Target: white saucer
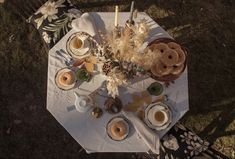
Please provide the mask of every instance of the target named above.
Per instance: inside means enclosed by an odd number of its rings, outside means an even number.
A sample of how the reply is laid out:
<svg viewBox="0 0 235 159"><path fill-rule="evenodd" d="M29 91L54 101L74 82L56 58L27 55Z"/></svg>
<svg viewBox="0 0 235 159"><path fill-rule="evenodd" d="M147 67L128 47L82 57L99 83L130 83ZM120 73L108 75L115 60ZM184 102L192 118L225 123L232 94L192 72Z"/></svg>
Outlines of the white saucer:
<svg viewBox="0 0 235 159"><path fill-rule="evenodd" d="M144 120L147 125L147 126L151 128L159 131L167 128L170 124L172 120L172 115L171 111L168 106L162 103L155 103L148 105L145 110L144 119ZM149 120L148 118L148 114L151 109L155 109L155 106L159 106L157 107L162 110L163 109L165 109L168 115L168 120L164 125L160 126L153 125Z"/></svg>
<svg viewBox="0 0 235 159"><path fill-rule="evenodd" d="M55 78L55 82L58 88L59 88L63 90L69 90L75 87L76 83L76 79L77 81L76 76L76 75L74 71L68 68L64 68L60 70L56 73ZM70 72L71 70L74 75L75 79L73 84L65 86L60 84L59 82L59 78L62 73L66 72Z"/></svg>
<svg viewBox="0 0 235 159"><path fill-rule="evenodd" d="M90 55L89 51L91 47L91 45L89 39L87 35L83 34L83 32L79 32L72 34L69 38L66 44L66 48L68 53L74 58L76 58L80 59L86 57ZM80 49L75 49L70 46L71 40L76 37L80 37L84 42L84 47Z"/></svg>

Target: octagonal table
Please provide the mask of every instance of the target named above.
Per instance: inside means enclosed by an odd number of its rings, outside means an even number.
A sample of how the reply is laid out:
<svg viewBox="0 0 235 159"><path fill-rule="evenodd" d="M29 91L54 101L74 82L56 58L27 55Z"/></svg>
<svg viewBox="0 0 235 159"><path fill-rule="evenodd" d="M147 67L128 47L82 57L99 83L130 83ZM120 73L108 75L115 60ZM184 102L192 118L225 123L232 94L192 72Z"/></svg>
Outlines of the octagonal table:
<svg viewBox="0 0 235 159"><path fill-rule="evenodd" d="M71 30L49 51L47 97L47 109L56 119L69 133L87 152L147 152L149 149L138 136L138 135L132 126L127 139L120 141L114 141L110 139L106 132L106 125L110 119L115 116L105 112L101 118L95 119L91 117L90 113L81 114L73 108L75 99L74 92L88 95L95 90L100 87L102 83L106 78L104 75L100 74L96 75L89 83L85 82L77 88L67 91L63 91L56 86L54 79L57 72L59 69L66 67L63 61L63 58L59 57L55 52L57 50L62 49L66 50L66 42L71 35L77 31ZM185 70L177 80L167 88L164 89L164 94L167 94L169 100L165 102L172 109L173 117L171 124L168 128L161 131L156 131L156 134L161 137L189 110L188 89L187 66ZM145 89L150 84L156 80L150 78L146 78L138 81L133 82L125 88L120 88L121 93L120 98L124 100L124 104L128 103L131 99L130 94L125 93L126 89L130 93L134 93ZM157 38L173 38L145 13L141 12L135 20L137 22L141 19L145 18L151 27L149 38L147 40L148 43ZM115 13L110 12L102 12L98 13L90 13L95 21L97 28L103 32L106 32L106 29L113 26ZM119 25L124 26L126 21L129 17L129 13L121 12L123 13L119 13ZM96 99L99 106L103 106L104 101L103 97L99 96Z"/></svg>

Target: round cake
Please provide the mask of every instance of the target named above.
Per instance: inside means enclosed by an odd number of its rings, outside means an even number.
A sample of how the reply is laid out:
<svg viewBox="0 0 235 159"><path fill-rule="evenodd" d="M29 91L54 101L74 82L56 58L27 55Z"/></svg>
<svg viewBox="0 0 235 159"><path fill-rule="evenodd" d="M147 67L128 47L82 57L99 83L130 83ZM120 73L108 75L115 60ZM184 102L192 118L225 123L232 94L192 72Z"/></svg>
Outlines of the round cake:
<svg viewBox="0 0 235 159"><path fill-rule="evenodd" d="M179 44L174 40L169 38L160 38L151 42L148 46L151 51L157 50L161 50L159 52L158 60L154 61L152 65L150 70L148 70L152 78L160 81L168 83L180 77L180 76L184 71L186 67L187 57L187 53L186 49Z"/></svg>
<svg viewBox="0 0 235 159"><path fill-rule="evenodd" d="M164 64L161 62L157 62L156 64L151 67L151 71L155 76L160 77L168 74L172 71L172 67L170 66L168 66Z"/></svg>
<svg viewBox="0 0 235 159"><path fill-rule="evenodd" d="M60 70L56 73L55 78L55 82L57 86L61 89L66 90L72 89L76 84L76 81L77 79L74 71L68 68L64 68Z"/></svg>
<svg viewBox="0 0 235 159"><path fill-rule="evenodd" d="M63 72L60 74L59 75L58 79L59 77L59 84L64 85L62 86L67 86L73 84L75 81L75 77L73 72L71 71L67 72Z"/></svg>
<svg viewBox="0 0 235 159"><path fill-rule="evenodd" d="M186 56L183 50L181 49L176 49L175 51L177 52L179 57L177 62L176 65L180 65L184 64L185 60L186 60Z"/></svg>
<svg viewBox="0 0 235 159"><path fill-rule="evenodd" d="M171 72L172 74L176 75L180 74L183 70L184 68L184 64L180 65L177 65L173 66L173 70Z"/></svg>
<svg viewBox="0 0 235 159"><path fill-rule="evenodd" d="M166 65L167 66L172 66L176 64L177 64L179 57L178 53L174 50L169 50L171 49L167 50L162 54L162 55L161 59L162 63Z"/></svg>
<svg viewBox="0 0 235 159"><path fill-rule="evenodd" d="M156 49L157 50L158 50L162 53L163 53L167 50L169 49L168 45L164 43L157 43L159 44L154 44L150 46L150 48L152 51Z"/></svg>
<svg viewBox="0 0 235 159"><path fill-rule="evenodd" d="M182 47L180 45L174 42L170 42L166 44L168 45L168 47L174 50L176 49L180 49Z"/></svg>
<svg viewBox="0 0 235 159"><path fill-rule="evenodd" d="M129 126L127 122L122 118L120 117L115 118L111 119L107 126L107 132L111 139L118 141L124 140L127 136L129 133Z"/></svg>

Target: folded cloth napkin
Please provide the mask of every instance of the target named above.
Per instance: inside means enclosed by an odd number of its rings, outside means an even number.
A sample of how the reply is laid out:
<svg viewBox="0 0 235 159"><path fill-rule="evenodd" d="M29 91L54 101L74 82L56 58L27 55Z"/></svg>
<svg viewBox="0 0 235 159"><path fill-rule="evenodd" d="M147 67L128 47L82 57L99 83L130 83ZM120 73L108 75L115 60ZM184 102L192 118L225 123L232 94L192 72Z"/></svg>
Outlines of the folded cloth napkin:
<svg viewBox="0 0 235 159"><path fill-rule="evenodd" d="M97 30L94 19L92 17L89 13L85 13L81 15L82 16L78 18L74 20L73 20L71 24L73 29L75 29L77 31L82 31L86 32L92 36L95 36L97 34Z"/></svg>
<svg viewBox="0 0 235 159"><path fill-rule="evenodd" d="M122 111L122 113L133 125L138 134L145 143L150 149L153 153L158 154L159 154L160 144L160 140L156 133L155 133L144 124L134 113L130 112Z"/></svg>

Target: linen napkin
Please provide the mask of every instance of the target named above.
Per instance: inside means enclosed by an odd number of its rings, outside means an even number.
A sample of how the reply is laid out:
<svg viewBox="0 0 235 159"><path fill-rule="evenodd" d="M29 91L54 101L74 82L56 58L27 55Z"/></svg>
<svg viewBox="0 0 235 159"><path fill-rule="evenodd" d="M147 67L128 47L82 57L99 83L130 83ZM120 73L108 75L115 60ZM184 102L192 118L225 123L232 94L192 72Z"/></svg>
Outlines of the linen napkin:
<svg viewBox="0 0 235 159"><path fill-rule="evenodd" d="M78 18L73 20L71 24L73 29L75 29L77 31L82 31L87 33L94 37L97 33L97 30L94 19L92 17L89 13L85 13L81 15L82 16Z"/></svg>
<svg viewBox="0 0 235 159"><path fill-rule="evenodd" d="M160 148L160 140L156 133L155 133L144 124L134 113L130 112L122 111L122 113L133 125L138 134L144 142L150 149L153 153L158 154L159 154Z"/></svg>

